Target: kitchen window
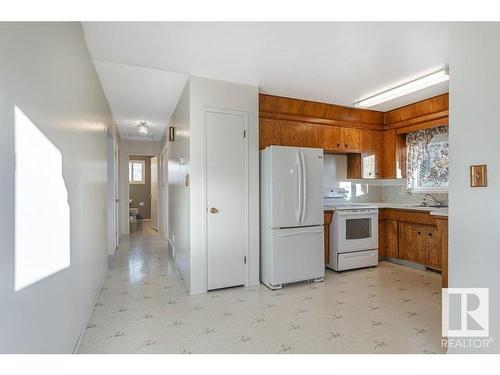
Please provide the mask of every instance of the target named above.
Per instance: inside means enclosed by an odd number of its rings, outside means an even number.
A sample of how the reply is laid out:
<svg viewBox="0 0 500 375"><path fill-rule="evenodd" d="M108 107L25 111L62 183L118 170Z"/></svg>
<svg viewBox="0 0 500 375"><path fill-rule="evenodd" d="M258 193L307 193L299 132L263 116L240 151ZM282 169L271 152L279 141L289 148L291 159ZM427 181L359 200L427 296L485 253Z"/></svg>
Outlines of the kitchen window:
<svg viewBox="0 0 500 375"><path fill-rule="evenodd" d="M448 190L448 180L449 166L448 154L449 150L448 131L448 125L435 128L427 129L409 133L406 138L407 148L407 169L408 173L407 182L407 187L409 191L416 192L442 192Z"/></svg>
<svg viewBox="0 0 500 375"><path fill-rule="evenodd" d="M144 184L145 182L145 161L141 160L130 160L129 163L129 183L132 184Z"/></svg>

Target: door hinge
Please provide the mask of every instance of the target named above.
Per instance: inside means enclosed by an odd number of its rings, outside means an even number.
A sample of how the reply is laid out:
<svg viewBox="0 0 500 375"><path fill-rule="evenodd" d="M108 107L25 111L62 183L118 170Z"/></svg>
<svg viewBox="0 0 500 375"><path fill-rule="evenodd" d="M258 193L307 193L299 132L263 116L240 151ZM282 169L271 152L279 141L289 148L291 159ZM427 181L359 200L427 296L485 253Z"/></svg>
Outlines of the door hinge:
<svg viewBox="0 0 500 375"><path fill-rule="evenodd" d="M247 262L247 258L248 257L244 256L244 264L248 263Z"/></svg>

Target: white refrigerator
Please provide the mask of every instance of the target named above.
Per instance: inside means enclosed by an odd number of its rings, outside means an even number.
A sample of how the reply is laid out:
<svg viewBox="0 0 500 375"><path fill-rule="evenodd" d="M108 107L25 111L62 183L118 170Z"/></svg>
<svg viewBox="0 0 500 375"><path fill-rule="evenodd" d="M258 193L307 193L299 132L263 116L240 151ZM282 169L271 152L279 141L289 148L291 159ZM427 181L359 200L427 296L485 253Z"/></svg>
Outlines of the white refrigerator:
<svg viewBox="0 0 500 375"><path fill-rule="evenodd" d="M323 149L311 148L276 146L270 146L261 151L261 259L261 281L271 289L279 289L285 284L303 281L322 281L325 273L324 260L323 169Z"/></svg>

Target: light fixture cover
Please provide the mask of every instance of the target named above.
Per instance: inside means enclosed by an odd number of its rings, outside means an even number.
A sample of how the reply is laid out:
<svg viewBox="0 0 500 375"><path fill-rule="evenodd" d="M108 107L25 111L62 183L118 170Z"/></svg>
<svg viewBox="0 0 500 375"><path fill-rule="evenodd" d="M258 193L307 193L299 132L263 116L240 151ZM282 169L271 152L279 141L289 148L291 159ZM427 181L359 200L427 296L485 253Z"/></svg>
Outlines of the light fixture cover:
<svg viewBox="0 0 500 375"><path fill-rule="evenodd" d="M368 108L412 93L435 85L449 80L449 75L446 69L425 76L390 89L354 103L355 107Z"/></svg>
<svg viewBox="0 0 500 375"><path fill-rule="evenodd" d="M143 136L147 136L149 132L149 127L150 123L146 121L138 121L138 126L137 124L138 129L137 130L137 134Z"/></svg>

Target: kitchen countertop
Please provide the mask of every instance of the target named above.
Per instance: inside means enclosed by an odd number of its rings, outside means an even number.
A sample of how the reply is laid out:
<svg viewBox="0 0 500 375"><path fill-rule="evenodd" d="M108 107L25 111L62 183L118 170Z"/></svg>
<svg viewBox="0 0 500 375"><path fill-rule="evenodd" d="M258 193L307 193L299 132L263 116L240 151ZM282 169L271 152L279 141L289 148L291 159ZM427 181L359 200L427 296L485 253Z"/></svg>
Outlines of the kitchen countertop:
<svg viewBox="0 0 500 375"><path fill-rule="evenodd" d="M364 203L352 203L353 206L370 206L380 208L405 209L403 210L423 211L428 212L432 215L437 216L448 216L448 208L431 207L427 207L417 206L414 204L407 204L385 203L387 202L381 203L371 203L368 202ZM324 209L326 211L335 209L335 207L326 205L325 204Z"/></svg>

